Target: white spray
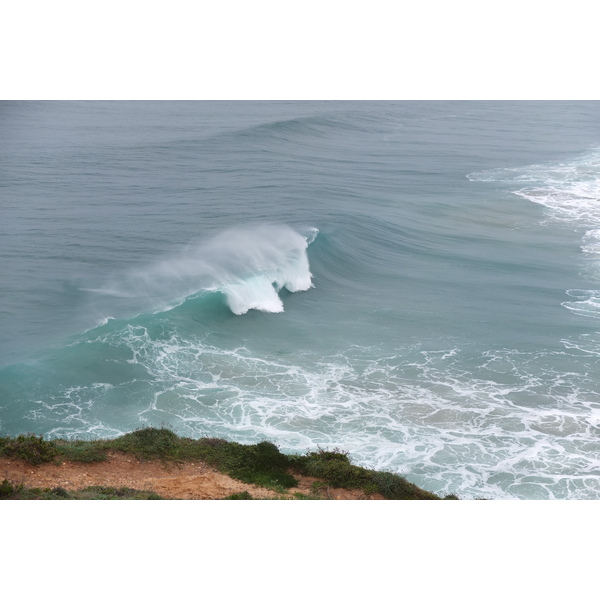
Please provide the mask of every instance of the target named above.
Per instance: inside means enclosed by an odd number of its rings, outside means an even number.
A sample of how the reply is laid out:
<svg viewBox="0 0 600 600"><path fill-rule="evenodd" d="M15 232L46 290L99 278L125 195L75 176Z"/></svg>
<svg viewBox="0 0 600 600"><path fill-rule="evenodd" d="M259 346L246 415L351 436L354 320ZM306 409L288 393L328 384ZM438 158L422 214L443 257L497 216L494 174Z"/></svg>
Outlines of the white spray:
<svg viewBox="0 0 600 600"><path fill-rule="evenodd" d="M107 294L151 299L155 302L180 302L187 297L205 291L218 291L224 294L233 313L240 315L254 309L266 312L283 312L283 304L278 292L284 288L291 292L305 291L313 286L306 249L316 236L319 230L311 229L304 236L288 226L270 224L234 228L225 231L210 239L189 245L184 250L169 258L114 278L101 290L93 290Z"/></svg>

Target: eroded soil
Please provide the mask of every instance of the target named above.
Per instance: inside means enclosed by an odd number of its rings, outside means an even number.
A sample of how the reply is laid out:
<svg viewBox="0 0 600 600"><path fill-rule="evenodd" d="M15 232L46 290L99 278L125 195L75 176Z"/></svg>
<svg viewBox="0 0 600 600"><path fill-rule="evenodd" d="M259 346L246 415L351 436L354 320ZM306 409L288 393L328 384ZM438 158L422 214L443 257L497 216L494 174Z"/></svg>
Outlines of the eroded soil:
<svg viewBox="0 0 600 600"><path fill-rule="evenodd" d="M43 464L35 466L21 460L0 457L0 481L6 479L15 484L21 484L29 488L48 488L61 487L68 490L78 490L91 486L127 487L139 490L152 491L167 499L198 500L222 499L227 496L246 491L258 499L294 497L294 493L325 499L384 499L378 493L367 497L361 490L348 490L319 485L315 478L295 476L299 479L299 487L289 489L285 494L237 481L201 462L189 462L181 464L168 463L158 460L139 460L133 456L116 452L110 452L106 461L96 463L66 462L59 464Z"/></svg>

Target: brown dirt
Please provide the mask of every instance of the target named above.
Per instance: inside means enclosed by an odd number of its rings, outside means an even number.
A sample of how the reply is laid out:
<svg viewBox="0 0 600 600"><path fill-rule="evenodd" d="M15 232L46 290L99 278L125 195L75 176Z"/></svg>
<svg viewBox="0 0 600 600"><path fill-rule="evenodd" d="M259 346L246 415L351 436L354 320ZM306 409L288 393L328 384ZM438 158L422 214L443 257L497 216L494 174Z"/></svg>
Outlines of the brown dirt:
<svg viewBox="0 0 600 600"><path fill-rule="evenodd" d="M253 485L239 482L199 461L180 464L165 463L159 460L139 460L133 456L116 452L110 452L106 461L97 463L64 462L60 464L45 464L34 466L22 460L0 457L0 480L5 479L29 488L47 488L62 487L68 490L78 490L91 486L125 487L154 492L165 498L190 500L221 499L232 494L247 491L255 498L263 499L281 497L279 493ZM323 484L319 490L318 497L325 499L384 499L378 493L367 497L362 491L331 488ZM296 492L314 496L313 478L296 476L299 480L299 487L289 489L286 495L293 499Z"/></svg>

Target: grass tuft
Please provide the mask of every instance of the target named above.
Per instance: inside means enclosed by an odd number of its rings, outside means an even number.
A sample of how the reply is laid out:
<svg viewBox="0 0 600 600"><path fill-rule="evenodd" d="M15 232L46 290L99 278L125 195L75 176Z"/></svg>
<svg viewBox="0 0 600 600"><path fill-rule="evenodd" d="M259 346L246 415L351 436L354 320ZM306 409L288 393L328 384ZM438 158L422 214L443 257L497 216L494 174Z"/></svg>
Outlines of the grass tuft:
<svg viewBox="0 0 600 600"><path fill-rule="evenodd" d="M108 446L106 441L90 441L76 440L67 442L63 440L57 440L58 459L64 460L87 463L101 462L107 459L107 454Z"/></svg>

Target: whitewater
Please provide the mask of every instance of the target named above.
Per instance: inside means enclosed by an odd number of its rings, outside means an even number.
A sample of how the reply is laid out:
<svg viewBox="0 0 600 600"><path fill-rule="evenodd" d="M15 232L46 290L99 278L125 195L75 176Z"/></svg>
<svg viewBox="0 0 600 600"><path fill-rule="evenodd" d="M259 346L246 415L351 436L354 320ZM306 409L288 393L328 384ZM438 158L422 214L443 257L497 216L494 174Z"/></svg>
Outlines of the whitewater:
<svg viewBox="0 0 600 600"><path fill-rule="evenodd" d="M315 228L309 228L304 237L286 225L264 225L233 228L222 232L210 239L191 244L175 255L155 263L115 276L103 287L95 289L82 287L83 291L161 305L164 311L174 297L179 297L181 303L191 296L209 293L220 293L226 297L226 303L234 314L241 315L253 309L269 312L284 312L283 304L278 294L284 288L291 292L303 291L312 287L312 278L305 249L319 231Z"/></svg>
<svg viewBox="0 0 600 600"><path fill-rule="evenodd" d="M600 102L464 102L2 102L0 108L0 434L92 439L115 436L142 426L168 426L181 435L219 437L244 443L272 440L286 453L340 446L361 466L394 472L435 493L504 499L599 499L600 491Z"/></svg>

